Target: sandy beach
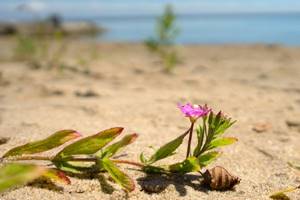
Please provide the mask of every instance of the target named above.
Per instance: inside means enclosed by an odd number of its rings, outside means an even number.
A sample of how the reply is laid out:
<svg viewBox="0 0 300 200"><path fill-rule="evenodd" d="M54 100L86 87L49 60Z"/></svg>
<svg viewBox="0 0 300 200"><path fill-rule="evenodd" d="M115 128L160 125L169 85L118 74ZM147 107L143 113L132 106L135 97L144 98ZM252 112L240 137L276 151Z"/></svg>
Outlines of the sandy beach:
<svg viewBox="0 0 300 200"><path fill-rule="evenodd" d="M35 185L22 187L0 194L0 200L34 200L38 199L93 200L125 199L140 200L194 199L221 200L252 200L268 199L270 193L287 187L300 185L300 172L291 168L287 163L300 161L300 48L271 45L234 45L202 46L194 45L177 47L182 62L175 68L172 74L163 73L161 63L141 44L100 43L95 46L98 57L88 65L89 74L67 70L62 72L55 70L32 69L23 62L5 58L10 55L8 47L12 46L9 41L1 39L0 84L0 136L11 138L6 144L0 145L0 150L2 154L12 147L43 138L58 130L65 129L76 129L85 136L93 134L110 127L121 126L125 128L125 133L138 133L139 137L137 141L124 150L127 159L137 161L141 151L150 156L152 151L148 146L158 147L183 132L189 125L188 119L184 118L177 107L177 103L207 104L215 111L221 110L238 122L226 134L239 138L237 143L223 149L223 155L209 167L219 165L225 167L233 174L241 178L241 183L231 191L222 192L209 190L200 185L198 173L161 181L169 186L159 194L148 194L141 190L139 180L146 175L124 165L126 171L135 178L136 188L134 192L127 194L118 186L112 182L108 182L114 189L104 185L100 177L92 179L71 178L72 185L60 185L55 189L48 189ZM71 46L72 51L64 58L71 64L77 56L85 54L89 47L86 42L76 41ZM173 159L179 161L185 157L185 149L181 148L177 155L161 162L168 163ZM289 194L292 199L300 199L300 190ZM261 131L254 131L261 126L267 127Z"/></svg>

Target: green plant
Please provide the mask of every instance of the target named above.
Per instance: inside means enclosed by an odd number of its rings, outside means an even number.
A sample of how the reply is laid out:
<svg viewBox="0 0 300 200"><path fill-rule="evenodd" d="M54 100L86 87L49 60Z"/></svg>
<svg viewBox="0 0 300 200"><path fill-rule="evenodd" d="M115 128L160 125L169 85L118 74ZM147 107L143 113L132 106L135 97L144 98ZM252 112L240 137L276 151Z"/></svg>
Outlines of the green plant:
<svg viewBox="0 0 300 200"><path fill-rule="evenodd" d="M17 45L15 49L15 56L17 59L26 60L32 62L36 59L35 56L36 55L38 50L36 42L32 37L30 37L23 35L19 35L16 37L17 43Z"/></svg>
<svg viewBox="0 0 300 200"><path fill-rule="evenodd" d="M5 153L2 158L2 162L5 163L0 170L0 192L19 185L23 185L40 177L46 178L51 180L58 181L68 184L71 182L67 175L63 172L67 172L70 174L78 174L93 173L108 172L113 180L121 186L125 191L131 191L135 188L133 180L126 174L118 168L117 164L121 163L134 165L139 167L143 166L141 164L123 160L112 159L112 157L124 147L134 142L137 137L137 134L131 134L124 137L119 141L108 146L106 146L122 133L123 128L117 127L102 131L96 134L76 141L66 146L54 156L45 156L35 155L33 154L44 152L58 147L68 142L81 136L79 133L73 130L63 130L57 132L45 139L29 143L14 148ZM50 162L54 166L23 163L18 162L26 160L41 160Z"/></svg>
<svg viewBox="0 0 300 200"><path fill-rule="evenodd" d="M91 64L99 58L99 54L97 46L97 44L90 44L87 50L85 50L85 54L81 53L83 52L78 52L79 54L74 57L76 57L75 62L76 60L76 64L74 65L81 66L84 70L86 72L88 72L91 65Z"/></svg>
<svg viewBox="0 0 300 200"><path fill-rule="evenodd" d="M145 158L142 152L140 159L144 166L143 171L147 173L163 173L167 174L174 173L179 173L183 174L191 172L198 172L201 168L205 167L219 157L221 153L215 149L235 143L238 139L231 137L223 137L223 135L227 129L231 127L235 122L223 115L223 112L214 113L205 106L194 106L190 104L179 106L179 107L186 117L189 117L191 124L190 128L180 136L164 145L157 150L155 152L150 158ZM184 138L189 136L186 156L185 160L168 165L152 165L158 161L173 155L183 142ZM199 118L202 118L202 123L196 127L197 144L191 152L191 145L194 127Z"/></svg>
<svg viewBox="0 0 300 200"><path fill-rule="evenodd" d="M125 136L119 141L109 145L124 129L120 127L111 128L100 132L94 135L83 138L65 146L64 148L53 156L33 155L40 153L56 148L81 136L79 133L73 130L62 130L57 132L45 139L25 144L11 149L2 156L1 160L4 165L0 170L0 192L4 191L14 186L23 185L40 177L68 184L71 182L65 172L69 175L80 174L97 174L103 172L107 172L113 180L121 186L125 191L133 191L135 187L133 180L116 165L119 164L128 164L137 167L146 173L152 173L165 174L199 172L204 177L206 181L215 180L221 180L225 176L232 176L221 185L211 182L213 189L226 189L233 186L239 182L238 178L230 175L224 168L219 167L204 174L200 172L201 168L205 167L215 160L221 153L215 149L235 143L238 139L231 137L223 137L224 132L236 122L224 116L222 112L214 113L206 106L186 104L178 106L185 116L189 118L191 124L187 131L161 147L151 156L147 159L141 152L140 157L141 163L125 160L115 159L113 156L126 146L135 141L137 134L130 134ZM158 161L174 155L177 150L187 135L188 137L187 153L184 160L168 165L153 165ZM199 118L202 118L202 122L196 127L197 143L192 152L192 138L194 131L194 127ZM48 161L52 165L41 165L25 163L21 163L18 161ZM212 175L217 177L207 177Z"/></svg>
<svg viewBox="0 0 300 200"><path fill-rule="evenodd" d="M158 18L157 23L156 32L156 36L155 38L151 38L145 41L145 44L148 49L152 52L157 54L164 65L166 71L170 72L179 61L178 55L176 51L173 46L174 46L174 41L176 38L179 32L179 30L176 26L175 21L176 23L176 16L173 11L173 9L171 5L167 5L162 16Z"/></svg>
<svg viewBox="0 0 300 200"><path fill-rule="evenodd" d="M49 45L50 42L52 42L55 44L52 46L45 46L44 50L49 51L45 53L48 54L48 58L47 65L49 65L45 67L52 68L56 68L60 70L64 70L65 62L64 64L63 58L67 51L67 48L68 46L64 37L64 33L60 31L56 31L53 36L53 38L50 38L50 41L47 41L46 45Z"/></svg>
<svg viewBox="0 0 300 200"><path fill-rule="evenodd" d="M17 35L16 40L16 46L14 54L15 58L19 60L23 60L27 62L31 67L38 68L52 69L56 68L61 70L65 66L63 58L67 51L67 45L65 40L64 35L61 31L56 31L50 35L44 35L42 34L33 36L31 35Z"/></svg>

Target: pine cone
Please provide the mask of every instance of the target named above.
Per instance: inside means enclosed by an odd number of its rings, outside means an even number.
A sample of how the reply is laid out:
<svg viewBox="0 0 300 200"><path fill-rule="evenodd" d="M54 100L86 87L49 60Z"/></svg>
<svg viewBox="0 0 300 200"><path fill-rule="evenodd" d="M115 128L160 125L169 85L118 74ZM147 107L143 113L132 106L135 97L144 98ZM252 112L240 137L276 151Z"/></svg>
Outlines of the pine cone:
<svg viewBox="0 0 300 200"><path fill-rule="evenodd" d="M210 186L211 189L216 190L228 190L234 187L236 184L240 183L240 178L237 177L230 174L225 168L218 166L217 166L213 168L205 171L205 173L203 173L204 183L209 186Z"/></svg>

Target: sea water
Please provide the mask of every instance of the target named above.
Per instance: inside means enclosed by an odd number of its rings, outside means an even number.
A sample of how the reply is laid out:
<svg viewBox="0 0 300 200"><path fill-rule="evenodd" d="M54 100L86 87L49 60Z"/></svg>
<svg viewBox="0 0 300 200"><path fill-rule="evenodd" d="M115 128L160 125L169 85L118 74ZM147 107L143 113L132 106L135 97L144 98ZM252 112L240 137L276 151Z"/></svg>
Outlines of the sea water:
<svg viewBox="0 0 300 200"><path fill-rule="evenodd" d="M294 46L300 45L300 13L243 13L239 14L208 14L186 15L178 15L176 23L180 30L180 33L176 40L177 43L186 44L238 44L253 43L276 44L280 44ZM104 27L108 30L104 35L99 36L98 40L105 41L130 42L140 42L150 37L154 36L157 17L149 15L151 16L119 16L102 17L89 19Z"/></svg>

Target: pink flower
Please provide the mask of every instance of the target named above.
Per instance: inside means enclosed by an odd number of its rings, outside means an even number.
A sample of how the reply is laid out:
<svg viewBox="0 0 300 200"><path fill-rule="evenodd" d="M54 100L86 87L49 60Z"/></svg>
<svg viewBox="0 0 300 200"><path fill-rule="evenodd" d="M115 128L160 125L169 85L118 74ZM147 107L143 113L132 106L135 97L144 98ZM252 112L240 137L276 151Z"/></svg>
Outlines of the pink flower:
<svg viewBox="0 0 300 200"><path fill-rule="evenodd" d="M189 103L188 103L184 105L178 104L178 107L185 116L185 117L189 117L192 122L194 122L199 118L207 115L211 110L206 105L204 106L197 105L193 105Z"/></svg>

